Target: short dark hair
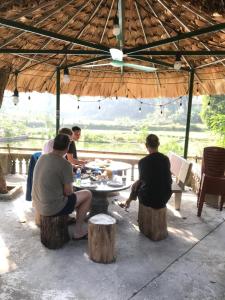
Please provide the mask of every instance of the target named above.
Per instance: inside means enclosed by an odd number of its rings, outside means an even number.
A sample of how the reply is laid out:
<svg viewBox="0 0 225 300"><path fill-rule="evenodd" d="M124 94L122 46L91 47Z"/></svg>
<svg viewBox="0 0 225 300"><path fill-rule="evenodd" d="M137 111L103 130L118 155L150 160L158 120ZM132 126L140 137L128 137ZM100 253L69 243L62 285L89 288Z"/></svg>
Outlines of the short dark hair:
<svg viewBox="0 0 225 300"><path fill-rule="evenodd" d="M151 148L158 148L158 147L160 144L158 136L157 136L153 134L149 134L146 139L146 147Z"/></svg>
<svg viewBox="0 0 225 300"><path fill-rule="evenodd" d="M70 143L70 137L69 139L68 135L64 134L58 134L55 138L54 140L53 149L56 150L62 151L67 149L69 147Z"/></svg>
<svg viewBox="0 0 225 300"><path fill-rule="evenodd" d="M71 129L67 128L61 128L60 130L59 128L58 134L63 134L70 135L71 136L73 132L72 131Z"/></svg>
<svg viewBox="0 0 225 300"><path fill-rule="evenodd" d="M73 133L75 131L81 131L81 128L77 126L73 126L72 129Z"/></svg>

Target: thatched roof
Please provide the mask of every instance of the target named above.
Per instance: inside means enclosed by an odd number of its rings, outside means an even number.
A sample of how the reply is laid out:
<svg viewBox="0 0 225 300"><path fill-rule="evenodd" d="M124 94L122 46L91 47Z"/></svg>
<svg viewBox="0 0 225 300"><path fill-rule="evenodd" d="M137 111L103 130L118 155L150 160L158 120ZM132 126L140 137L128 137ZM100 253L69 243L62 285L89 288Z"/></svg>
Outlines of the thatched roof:
<svg viewBox="0 0 225 300"><path fill-rule="evenodd" d="M194 94L225 94L225 12L224 1L194 0L190 1L174 0L49 0L30 1L25 0L9 1L1 1L0 8L0 59L0 68L13 69L7 88L14 91L14 73L19 70L18 81L18 88L21 92L30 90L55 92L56 67L77 64L69 69L71 80L69 84L61 83L61 92L79 95L92 95L140 97L145 98L165 96L174 97L187 94L190 68L195 70ZM111 62L109 48L117 48L122 49L125 55L124 62L157 68L154 72L144 72L129 67L101 66L96 65ZM57 50L61 53L28 54L22 52L28 49L32 50ZM113 27L116 21L115 15L118 15L119 26L123 34L118 38L113 34ZM182 54L182 70L176 71L173 67L176 55ZM81 61L91 60L89 65L93 63L93 67L85 68ZM211 27L213 32L208 31L201 35L198 30ZM18 50L22 48L21 53L10 54L8 49ZM181 53L184 51L200 51L194 57L192 52ZM187 34L191 32L197 32L191 36ZM215 27L219 23L222 27ZM208 51L208 56L203 52ZM172 51L166 53L162 51Z"/></svg>

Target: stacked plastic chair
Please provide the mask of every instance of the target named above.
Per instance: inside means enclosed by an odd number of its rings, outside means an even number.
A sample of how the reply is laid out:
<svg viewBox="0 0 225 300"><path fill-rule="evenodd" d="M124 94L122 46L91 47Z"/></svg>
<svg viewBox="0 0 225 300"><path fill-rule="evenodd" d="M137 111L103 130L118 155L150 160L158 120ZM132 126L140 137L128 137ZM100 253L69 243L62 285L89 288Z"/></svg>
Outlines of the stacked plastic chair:
<svg viewBox="0 0 225 300"><path fill-rule="evenodd" d="M222 210L225 199L225 148L217 147L206 147L203 152L202 171L198 196L197 208L198 208L197 214L200 218L206 194L217 195L221 196L220 210Z"/></svg>

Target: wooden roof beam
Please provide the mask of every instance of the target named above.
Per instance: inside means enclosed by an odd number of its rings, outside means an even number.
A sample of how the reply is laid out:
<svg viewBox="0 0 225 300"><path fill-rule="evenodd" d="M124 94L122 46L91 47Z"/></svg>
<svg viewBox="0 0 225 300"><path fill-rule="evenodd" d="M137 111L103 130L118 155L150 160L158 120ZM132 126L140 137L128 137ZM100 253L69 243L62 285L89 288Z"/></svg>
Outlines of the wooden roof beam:
<svg viewBox="0 0 225 300"><path fill-rule="evenodd" d="M221 63L221 62L225 62L225 58L223 58L223 59L208 63L197 67L195 68L198 69L203 68L211 65Z"/></svg>
<svg viewBox="0 0 225 300"><path fill-rule="evenodd" d="M185 9L189 10L189 11L197 16L209 24L213 25L217 23L216 22L212 20L210 16L208 14L207 18L200 14L197 10L192 7L191 9L188 4L184 4L183 2L179 4L182 5ZM225 30L220 30L224 33L225 33Z"/></svg>
<svg viewBox="0 0 225 300"><path fill-rule="evenodd" d="M148 44L148 42L145 32L144 28L140 14L137 4L136 0L135 2L134 2L137 13L138 14L139 22L141 26L144 38L146 44ZM160 79L159 81L159 76L157 72L154 72L155 75L159 86L161 86ZM155 67L154 63L153 66ZM150 56L152 59L151 55Z"/></svg>
<svg viewBox="0 0 225 300"><path fill-rule="evenodd" d="M146 2L148 6L151 10L153 14L156 18L159 23L160 24L167 35L169 37L171 37L171 35L166 28L163 23L160 19L158 15L150 4L149 1L150 0L146 0ZM186 62L190 69L191 68L193 67L191 66L189 61L187 60L185 56L183 56L184 61ZM179 49L178 45L174 42L173 43L174 46L178 51Z"/></svg>
<svg viewBox="0 0 225 300"><path fill-rule="evenodd" d="M167 6L163 0L158 0L159 3L168 11L169 11L174 18L189 32L191 32L190 28L186 25L188 24L183 23L185 22L183 21L173 13L173 11ZM197 37L195 38L202 44L205 49L210 50L211 50L210 47L209 47Z"/></svg>
<svg viewBox="0 0 225 300"><path fill-rule="evenodd" d="M90 2L92 0L90 0L86 2L76 13L65 22L64 23L57 31L59 33L76 17ZM29 61L24 63L20 66L20 70L21 70L27 67L30 62L30 58ZM51 41L51 39L47 40L49 41L43 43L41 47L41 49L44 49Z"/></svg>
<svg viewBox="0 0 225 300"><path fill-rule="evenodd" d="M146 45L144 45L127 49L126 50L125 54L131 54L147 49L159 46L164 45L178 41L194 37L201 35L215 32L220 30L225 29L225 23L221 23L219 24L214 25L207 27L201 28L197 30L176 35L176 36L160 40L149 43Z"/></svg>
<svg viewBox="0 0 225 300"><path fill-rule="evenodd" d="M35 26L39 25L43 22L49 18L57 12L64 8L66 6L70 4L74 0L69 1L69 2L59 6L55 8L51 11L47 11L49 12L43 16L39 21L33 23L31 26ZM4 43L0 45L0 49L1 48L7 45L25 33L23 32L21 32L16 34L12 37L11 37L5 41L4 42ZM24 23L20 23L18 24L22 24ZM24 25L26 26L25 23ZM5 20L7 20L6 18ZM4 25L3 23L2 25ZM7 26L6 24L5 26ZM16 28L15 26L14 28Z"/></svg>
<svg viewBox="0 0 225 300"><path fill-rule="evenodd" d="M178 54L182 55L182 56L186 55L184 56L225 56L225 50L184 50L144 50L146 51L142 51L135 53L136 56L143 55L162 56L175 56Z"/></svg>
<svg viewBox="0 0 225 300"><path fill-rule="evenodd" d="M105 53L104 51L92 50L69 50L65 48L61 49L17 49L5 48L1 48L0 50L0 54L15 54L40 55L56 55L54 54L63 55L104 55L109 56L109 53Z"/></svg>
<svg viewBox="0 0 225 300"><path fill-rule="evenodd" d="M4 25L4 26L13 28L21 30L35 34L62 41L74 44L81 46L90 48L100 50L107 52L109 52L109 48L102 45L100 45L85 41L67 36L59 34L58 33L27 25L17 22L10 20L0 18L0 24Z"/></svg>

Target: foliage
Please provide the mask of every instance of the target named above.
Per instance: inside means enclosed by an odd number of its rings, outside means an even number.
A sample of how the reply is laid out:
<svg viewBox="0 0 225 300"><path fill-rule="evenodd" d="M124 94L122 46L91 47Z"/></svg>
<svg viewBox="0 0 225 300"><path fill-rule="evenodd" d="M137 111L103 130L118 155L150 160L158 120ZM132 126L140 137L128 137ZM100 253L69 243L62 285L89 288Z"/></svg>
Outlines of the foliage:
<svg viewBox="0 0 225 300"><path fill-rule="evenodd" d="M214 131L219 135L218 144L224 147L225 147L225 114L223 115L219 114L215 114L217 115L211 116L210 121L210 126L212 129Z"/></svg>
<svg viewBox="0 0 225 300"><path fill-rule="evenodd" d="M224 145L225 141L225 96L223 95L221 96L206 96L203 98L203 102L201 114L201 117L203 121L207 126L208 128L218 134L219 138L218 139L218 143L222 145Z"/></svg>

